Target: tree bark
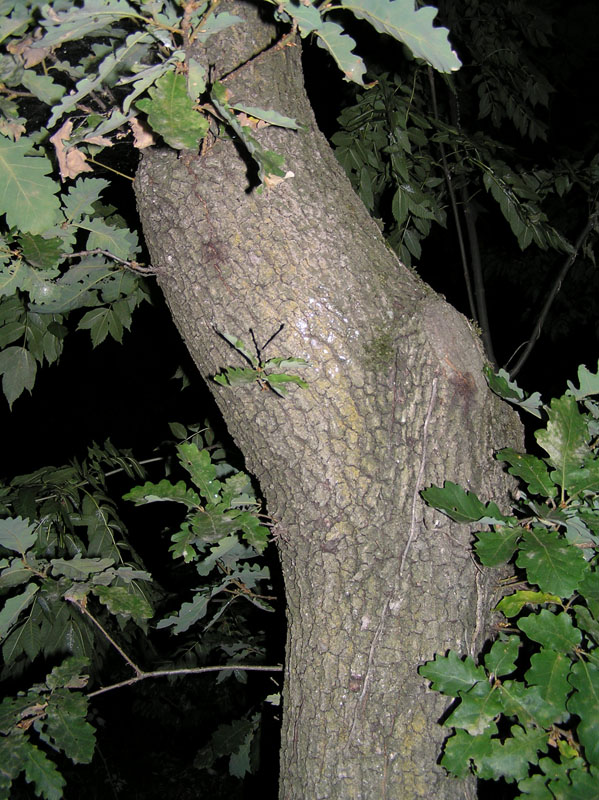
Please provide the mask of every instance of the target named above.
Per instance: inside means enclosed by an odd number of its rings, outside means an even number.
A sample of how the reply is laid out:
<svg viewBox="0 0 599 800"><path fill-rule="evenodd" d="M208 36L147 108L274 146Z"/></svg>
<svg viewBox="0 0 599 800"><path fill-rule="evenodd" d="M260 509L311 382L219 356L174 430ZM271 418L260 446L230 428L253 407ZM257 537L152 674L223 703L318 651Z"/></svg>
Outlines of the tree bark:
<svg viewBox="0 0 599 800"><path fill-rule="evenodd" d="M285 800L404 800L474 796L473 785L449 779L437 764L445 731L437 723L447 705L417 674L418 665L449 648L475 655L487 633L494 576L480 572L470 555L470 531L425 506L418 493L428 485L453 479L501 502L507 491L507 479L492 458L494 450L520 441L517 416L490 393L482 375L482 348L466 321L396 259L353 190L316 125L303 85L298 45L264 52L225 81L235 101L280 111L307 126L301 133L271 129L257 133L266 146L282 154L294 176L259 194L248 186L248 164L237 142L218 140L202 155L153 150L143 157L136 182L139 210L153 265L174 319L202 375L207 379L230 431L262 489L273 519L285 584L288 624L279 796ZM282 324L286 325L264 354L307 358L307 390L294 386L285 400L255 384L234 389L217 386L209 379L225 365L244 364L215 331L227 331L251 343L250 327L261 344ZM217 36L212 50L204 54L216 75L225 75L273 41L273 31L250 5L235 5L247 23Z"/></svg>

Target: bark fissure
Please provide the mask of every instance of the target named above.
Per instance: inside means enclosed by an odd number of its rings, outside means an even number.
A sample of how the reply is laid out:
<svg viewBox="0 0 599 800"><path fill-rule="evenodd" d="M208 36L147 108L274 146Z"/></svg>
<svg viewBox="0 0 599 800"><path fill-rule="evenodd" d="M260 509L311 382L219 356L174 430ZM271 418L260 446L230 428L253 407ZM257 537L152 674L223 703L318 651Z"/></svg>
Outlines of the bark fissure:
<svg viewBox="0 0 599 800"><path fill-rule="evenodd" d="M420 492L424 487L422 482L426 461L426 455L428 428L436 397L437 385L437 377L434 377L432 381L430 400L429 401L423 426L422 439L422 452L417 476L412 497L412 504L410 520L410 528L405 546L401 556L399 568L399 578L402 576L406 559L411 545L416 535L417 530L416 519L416 513Z"/></svg>
<svg viewBox="0 0 599 800"><path fill-rule="evenodd" d="M277 541L285 584L288 623L281 758L281 797L287 800L464 797L464 786L446 778L436 763L444 733L436 723L446 704L416 674L419 664L450 647L467 653L479 643L487 621L480 615L493 590L491 577L478 575L469 550L470 533L423 505L418 492L427 485L453 479L499 500L508 483L492 458L494 449L514 442L519 430L510 412L490 395L482 375L482 350L466 321L399 263L355 194L315 124L303 86L298 48L284 47L246 66L229 83L237 98L296 117L307 126L303 132L259 131L269 147L283 154L295 177L262 194L248 190L247 167L232 141L218 141L200 157L153 151L143 158L137 180L138 203L151 256L174 319L201 373L208 379L226 364L241 364L215 328L250 341L249 328L262 343L284 322L285 327L269 347L269 355L300 356L309 361L307 390L294 387L285 401L255 385L232 390L211 385L230 431L260 483L279 533ZM234 12L249 18L247 39L236 29L234 42L218 45L209 58L228 72L274 38L249 5L237 4Z"/></svg>

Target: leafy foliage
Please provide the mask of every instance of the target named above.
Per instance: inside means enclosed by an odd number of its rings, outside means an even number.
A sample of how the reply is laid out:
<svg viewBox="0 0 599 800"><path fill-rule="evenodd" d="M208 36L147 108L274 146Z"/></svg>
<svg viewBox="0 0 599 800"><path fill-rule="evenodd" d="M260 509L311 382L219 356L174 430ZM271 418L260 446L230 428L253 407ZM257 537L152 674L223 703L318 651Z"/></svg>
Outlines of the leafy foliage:
<svg viewBox="0 0 599 800"><path fill-rule="evenodd" d="M384 226L387 239L405 264L420 260L423 241L429 236L433 221L444 228L447 224L447 207L452 194L466 187L469 196L484 187L496 202L522 249L534 241L539 247L571 252L571 246L550 224L541 206L551 194L562 193L568 184L569 169L563 165L552 172L537 170L528 173L520 172L507 162L510 150L481 131L469 135L435 113L436 105L425 70L415 64L410 76L377 76L376 84L357 96L355 104L344 109L339 119L340 130L332 137L337 156L367 208Z"/></svg>
<svg viewBox="0 0 599 800"><path fill-rule="evenodd" d="M431 487L422 493L425 500L457 521L487 523L494 529L476 533L474 549L481 564L493 567L513 562L518 589L501 600L496 609L509 619L513 633L501 633L479 666L470 656L463 659L453 652L438 656L418 669L421 675L431 681L432 688L458 701L443 724L455 730L446 742L442 764L457 777L472 771L480 778L516 782L522 797L594 797L589 791L599 775L597 690L599 686L599 608L597 558L599 543L599 493L597 440L599 404L590 397L599 393L599 371L593 375L583 366L579 368L580 389L572 385L563 396L535 409L547 424L536 432L536 440L545 453L542 458L505 449L497 454L522 484L511 516L487 513L493 504L484 505L476 496L447 481L443 488ZM517 386L504 377L491 383L513 400L523 398Z"/></svg>
<svg viewBox="0 0 599 800"><path fill-rule="evenodd" d="M146 477L143 467L127 452L119 452L108 441L104 447L92 446L85 461L57 469L49 466L0 486L0 562L0 631L4 680L20 678L34 662L62 659L42 683L5 700L1 707L0 748L10 769L3 770L0 797L9 797L11 782L23 772L39 797L61 797L64 781L45 746L60 750L75 763L89 763L94 749L94 729L86 720L89 699L83 694L90 672L97 680L108 645L135 647L136 631L149 636L148 622L165 593L153 581L132 546L114 501L107 492L106 471L123 472L131 479ZM244 682L243 666L262 652L246 630L242 636L227 617L238 599L262 610L272 610L270 595L263 591L269 580L268 567L253 563L266 547L268 530L259 517L259 505L247 474L232 468L210 429L171 427L187 440L177 446L178 462L171 469L184 469L190 483L165 479L133 488L125 497L140 505L160 501L182 502L188 515L171 537L173 558L196 565L197 580L202 584L182 607L157 621L156 627L194 636L185 646L184 670L190 671L189 649L198 646L198 671L214 649L226 653L232 668L228 672ZM260 718L255 714L241 741L229 750L234 775L250 771L249 748ZM190 629L199 621L210 635L200 637ZM171 657L171 674L182 668L176 652Z"/></svg>
<svg viewBox="0 0 599 800"><path fill-rule="evenodd" d="M0 777L0 796L8 799L12 782L23 772L28 783L32 783L36 795L51 800L60 800L65 781L45 752L34 742L46 742L54 751L61 751L75 763L90 763L95 746L94 729L86 720L88 700L80 691L86 686L89 677L85 673L87 659L70 657L48 674L44 682L33 686L26 692L22 692L15 698L5 697L0 706L0 749L3 767Z"/></svg>
<svg viewBox="0 0 599 800"><path fill-rule="evenodd" d="M301 132L301 122L251 103L232 103L225 80L195 58L190 46L244 21L218 10L218 3L180 3L173 0L83 0L78 4L57 1L44 4L6 2L0 10L2 93L0 100L0 374L9 405L34 385L39 365L58 362L70 324L89 331L94 347L110 336L120 343L138 305L149 297L138 235L103 196L109 181L86 177L100 152L131 134L138 149L158 140L177 150L197 150L208 135L234 137L256 163L258 179L267 189L292 176L280 155L261 146L259 130L262 123ZM183 604L155 583L135 550L106 484L107 470L125 470L130 478L146 480L142 467L128 454L94 445L83 462L22 475L0 486L0 634L5 678L15 682L56 663L44 680L2 702L0 797L9 797L12 781L23 773L38 797L61 797L64 781L51 758L56 750L77 764L91 760L94 729L86 721L88 675L97 680L106 651L112 644L136 674L128 683L148 676L124 652L140 631L149 637L155 608L161 611L156 626L179 636L179 648L160 666L201 670L217 651L228 662L217 678L244 680L248 663L264 658L259 638L245 629L243 614L229 615L232 605L272 610L268 569L256 562L266 545L267 533L249 476L230 467L210 432L171 426L183 441L164 478L131 489L126 497L139 506L168 501L182 507L183 521L170 533L171 552L197 583ZM597 595L592 551L596 546L596 462L588 456L597 434L596 409L588 398L597 392L599 376L581 371L581 388L545 410L550 420L540 440L546 459L505 450L500 456L526 484L529 522L523 523L522 508L509 517L454 484L428 496L456 518L495 526L476 542L480 561L493 566L514 558L532 586L503 599L501 609L539 649L531 658L524 688L516 681L490 684L513 671L519 645L516 635L497 641L481 666L451 654L429 673L442 691L463 701L451 718L458 731L446 750L445 765L462 775L470 760L483 776L503 775L507 763L523 789L540 796L556 787L580 795L596 776L596 692ZM339 155L369 209L383 218L392 244L406 262L417 258L433 223L446 224L442 147L451 147L453 177L464 187L476 182L498 205L522 248L531 243L572 252L565 239L551 227L542 203L549 197L568 194L581 170L513 169L507 148L430 114L420 62L410 79L382 78L344 116L345 131L338 136ZM437 10L404 0L342 0L341 6L284 0L266 4L286 30L277 48L296 30L328 50L348 81L363 85L367 69L342 21L350 14L407 46L416 57L449 74L460 66L444 28L432 26ZM521 99L498 80L489 52L476 61L490 67L479 77L480 115L498 126L505 118L532 140L545 134L533 107L545 104L549 89L531 69ZM195 759L198 767L211 769L217 759L228 755L231 775L253 769L259 714L253 711L217 729ZM305 381L282 370L307 366L303 359L255 356L238 337L221 334L250 366L225 368L214 379L223 386L254 382L283 396L289 383L305 386ZM524 397L506 374L495 381L518 404L540 415L540 400ZM495 718L501 714L518 719L510 737L498 738ZM567 769L552 756L556 742ZM543 38L543 20L530 29ZM538 772L527 778L529 763L538 763ZM528 607L542 607L539 614L522 615ZM578 715L577 741L571 715ZM583 401L588 413L574 412Z"/></svg>
<svg viewBox="0 0 599 800"><path fill-rule="evenodd" d="M197 562L198 576L205 577L215 569L220 575L209 585L197 590L190 602L185 602L177 613L158 622L157 628L172 627L175 633L184 632L206 615L210 601L223 593L231 594L229 603L239 596L266 610L272 609L254 589L270 576L267 568L246 563L262 553L267 544L268 528L261 524L257 512L258 505L248 476L242 472L233 472L227 465L218 469L207 449L199 450L196 444L184 443L177 447L180 464L188 473L194 488L189 487L181 480L176 485L165 479L156 484L146 483L131 490L125 497L139 505L164 501L178 502L186 507L187 514L179 530L172 535L170 550L175 558L182 558L185 563ZM219 607L207 625L212 625L226 609L227 604Z"/></svg>
<svg viewBox="0 0 599 800"><path fill-rule="evenodd" d="M9 405L34 385L39 365L59 360L72 311L89 309L78 316L77 328L89 331L95 347L109 336L121 342L135 309L148 295L141 276L149 271L136 261L140 249L137 235L113 209L102 204L100 196L108 181L79 177L90 170L99 152L122 139L129 124L135 147L146 147L158 137L175 150L196 150L211 128L214 135L234 135L257 164L259 181L268 187L292 176L277 153L264 149L254 131L259 123L298 130L300 124L276 111L242 103L230 105L228 88L192 53L191 46L244 21L239 17L217 11L214 3L197 3L184 8L173 0L152 3L121 0L86 0L81 4L7 4L1 11L6 50L0 56L3 85L16 92L0 102L0 213L4 220L0 254L0 375ZM460 63L448 45L446 28L433 27L434 8L415 9L406 0L378 0L375 8L355 2L345 4L348 11L413 47L418 55L444 71L456 70ZM329 51L349 79L361 82L365 68L361 58L350 51L354 44L340 23L328 19L329 7L289 1L277 4L276 19L296 27L302 36L314 34ZM37 113L39 129L25 136L25 104L33 97L42 105ZM268 385L282 394L281 383L302 381L271 372ZM52 149L58 162L61 181L53 177ZM229 376L234 383L249 377L235 371ZM64 181L76 179L67 190ZM48 132L62 124L48 139Z"/></svg>
<svg viewBox="0 0 599 800"><path fill-rule="evenodd" d="M243 358L251 367L227 367L214 377L215 381L224 386L233 386L257 382L264 389L269 389L281 397L285 396L288 390L283 384L294 383L302 388L307 388L307 382L297 376L282 372L274 372L273 369L307 367L308 363L305 359L294 357L289 358L275 357L262 361L262 351L266 346L259 348L256 344L256 356L252 353L241 339L224 332L219 333ZM267 344L275 337L273 335Z"/></svg>

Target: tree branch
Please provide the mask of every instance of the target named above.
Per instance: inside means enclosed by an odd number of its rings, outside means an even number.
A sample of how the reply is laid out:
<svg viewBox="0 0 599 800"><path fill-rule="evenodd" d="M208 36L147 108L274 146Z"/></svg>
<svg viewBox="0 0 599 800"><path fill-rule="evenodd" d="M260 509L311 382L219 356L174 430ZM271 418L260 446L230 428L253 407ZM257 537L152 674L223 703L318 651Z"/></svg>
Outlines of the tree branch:
<svg viewBox="0 0 599 800"><path fill-rule="evenodd" d="M172 676L199 674L211 672L228 670L261 671L274 672L284 670L282 665L267 666L263 665L245 665L241 664L221 665L193 668L179 668L162 670L146 671L137 666L86 607L85 603L75 598L68 598L84 615L88 617L136 674L130 678L101 688L87 694L89 698L151 678L158 678Z"/></svg>
<svg viewBox="0 0 599 800"><path fill-rule="evenodd" d="M221 665L193 668L179 668L146 672L142 671L129 679L103 687L87 694L87 698L91 698L116 689L132 685L143 680L151 678L157 678L182 675L194 675L212 672L230 670L256 671L271 672L280 672L284 669L282 665L252 665L235 664L231 665Z"/></svg>
<svg viewBox="0 0 599 800"><path fill-rule="evenodd" d="M439 142L443 170L453 215L455 228L457 237L465 284L471 316L478 324L479 322L471 281L468 262L456 196L443 142ZM431 92L434 118L438 121L439 117L435 84L433 70L429 66L428 71Z"/></svg>
<svg viewBox="0 0 599 800"><path fill-rule="evenodd" d="M112 260L124 266L134 272L146 275L155 275L158 271L151 266L146 267L133 260L127 260L117 256L109 250L98 248L88 250L84 250L73 253L64 254L64 258L73 258L94 255L103 255Z"/></svg>
<svg viewBox="0 0 599 800"><path fill-rule="evenodd" d="M514 378L519 372L526 361L539 338L546 318L568 272L574 263L582 246L593 229L596 225L599 214L599 204L596 204L583 230L580 234L574 246L574 250L566 259L549 293L530 337L525 344L525 348L514 368L510 372L510 377Z"/></svg>

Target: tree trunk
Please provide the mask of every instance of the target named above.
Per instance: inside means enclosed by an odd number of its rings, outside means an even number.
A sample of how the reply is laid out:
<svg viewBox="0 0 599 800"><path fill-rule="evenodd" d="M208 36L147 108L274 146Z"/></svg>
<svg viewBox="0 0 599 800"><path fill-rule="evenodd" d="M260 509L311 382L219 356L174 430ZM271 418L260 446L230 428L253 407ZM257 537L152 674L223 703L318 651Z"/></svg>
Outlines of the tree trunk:
<svg viewBox="0 0 599 800"><path fill-rule="evenodd" d="M417 674L418 665L449 648L475 655L485 636L494 578L477 570L469 549L470 532L424 506L419 491L447 479L470 485L483 496L500 500L507 491L507 480L492 458L493 450L519 441L519 425L514 414L490 393L482 376L483 352L468 323L406 268L387 247L316 126L303 86L298 45L272 50L244 66L225 82L236 102L277 110L308 126L301 133L266 128L257 134L266 146L282 154L294 176L259 194L248 186L248 164L235 141L216 141L202 156L154 150L143 156L136 183L139 210L153 265L175 321L202 375L207 379L231 433L260 484L273 519L285 584L288 621L279 797L288 800L455 798L474 796L472 785L448 779L437 763L445 731L437 723L447 704ZM284 328L264 354L307 358L307 390L294 386L285 400L254 385L223 389L208 379L226 365L244 365L216 331L226 331L251 343L250 327L262 344L284 323ZM274 34L250 5L234 8L249 22L215 37L215 50L204 55L216 75L224 75L269 44Z"/></svg>

